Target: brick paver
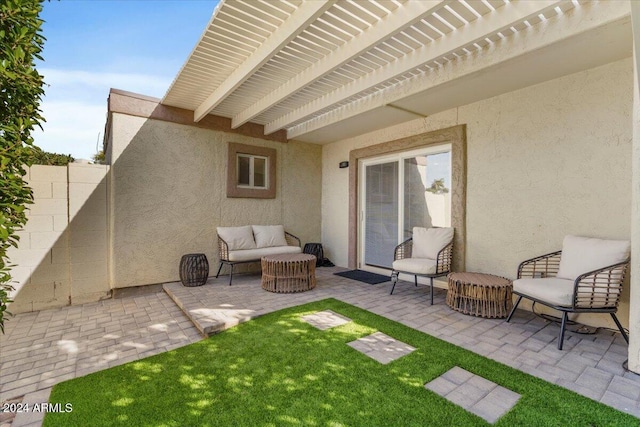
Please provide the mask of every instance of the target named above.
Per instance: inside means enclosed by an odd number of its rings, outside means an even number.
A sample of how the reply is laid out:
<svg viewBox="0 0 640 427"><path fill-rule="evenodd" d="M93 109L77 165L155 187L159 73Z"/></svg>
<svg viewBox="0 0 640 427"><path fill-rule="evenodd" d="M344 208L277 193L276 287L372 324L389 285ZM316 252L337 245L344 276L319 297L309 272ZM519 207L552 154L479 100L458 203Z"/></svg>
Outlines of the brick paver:
<svg viewBox="0 0 640 427"><path fill-rule="evenodd" d="M330 310L323 310L325 311L318 312L308 315L301 317L301 321L302 320L321 330L325 330L346 324L352 321L346 317L334 312Z"/></svg>
<svg viewBox="0 0 640 427"><path fill-rule="evenodd" d="M348 345L364 354L382 364L387 364L414 351L415 348L407 344L397 340L381 332L376 332L372 334L351 342Z"/></svg>
<svg viewBox="0 0 640 427"><path fill-rule="evenodd" d="M274 294L261 289L259 275L237 275L232 286L228 286L228 278L211 279L205 286L190 288L178 284L165 284L165 293L161 292L18 315L6 322L6 335L0 335L0 401L49 389L58 382L159 353L200 340L203 335L188 318L205 320L216 328L212 333L257 316L281 309L332 297L378 314L575 391L618 409L640 417L640 376L616 367L626 360L627 345L619 334L604 330L592 335L567 332L563 352L556 349L557 326L528 312L518 311L510 324L500 319L484 319L472 317L450 310L445 303L446 290L435 289L434 305L430 307L428 287L401 286L389 296L389 284L368 285L332 274L343 268L317 268L317 288L311 291L293 294ZM180 301L186 316L172 298ZM39 421L28 421L38 426Z"/></svg>

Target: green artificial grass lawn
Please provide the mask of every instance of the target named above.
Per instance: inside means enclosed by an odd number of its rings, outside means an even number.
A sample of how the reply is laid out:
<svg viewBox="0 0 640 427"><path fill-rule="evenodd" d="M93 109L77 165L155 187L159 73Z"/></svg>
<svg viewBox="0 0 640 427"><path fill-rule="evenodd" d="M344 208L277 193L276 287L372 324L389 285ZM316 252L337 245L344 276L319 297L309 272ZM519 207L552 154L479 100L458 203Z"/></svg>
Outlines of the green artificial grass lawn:
<svg viewBox="0 0 640 427"><path fill-rule="evenodd" d="M390 320L333 299L329 299L268 314L192 345L58 384L52 391L50 403L72 403L72 412L46 414L44 426L239 426L347 426L474 426L489 425L483 420L423 387L456 365L522 395L515 407L497 421L496 426L569 426L640 425L640 420L582 396ZM382 364L346 345L350 342L379 330L418 349L386 365ZM329 309L352 319L350 323L324 331L318 330L299 318L304 315Z"/></svg>

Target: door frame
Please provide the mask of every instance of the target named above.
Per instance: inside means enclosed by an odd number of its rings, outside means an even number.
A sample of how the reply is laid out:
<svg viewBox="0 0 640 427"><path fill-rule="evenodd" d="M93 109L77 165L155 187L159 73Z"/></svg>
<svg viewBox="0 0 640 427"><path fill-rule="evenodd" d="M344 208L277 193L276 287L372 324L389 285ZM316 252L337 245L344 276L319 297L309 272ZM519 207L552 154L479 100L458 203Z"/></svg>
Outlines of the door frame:
<svg viewBox="0 0 640 427"><path fill-rule="evenodd" d="M420 156L426 156L438 154L446 152L452 153L452 145L446 142L441 144L433 144L405 151L398 151L377 156L358 159L359 178L358 199L358 252L357 268L382 274L388 274L391 269L380 266L367 265L365 262L366 253L365 230L367 210L366 205L366 167L395 162L399 165L397 171L398 175L397 191L398 197L397 203L398 213L397 211L398 224L396 232L396 245L400 243L404 240L403 232L405 223L403 223L405 194L404 189L405 160ZM450 166L450 173L452 173L451 164Z"/></svg>
<svg viewBox="0 0 640 427"><path fill-rule="evenodd" d="M447 128L382 143L350 151L349 156L349 219L348 258L349 268L356 269L358 264L359 202L358 198L359 188L359 160L404 151L448 143L451 144L451 223L455 230L453 271L464 271L465 267L466 215L466 125L458 125Z"/></svg>

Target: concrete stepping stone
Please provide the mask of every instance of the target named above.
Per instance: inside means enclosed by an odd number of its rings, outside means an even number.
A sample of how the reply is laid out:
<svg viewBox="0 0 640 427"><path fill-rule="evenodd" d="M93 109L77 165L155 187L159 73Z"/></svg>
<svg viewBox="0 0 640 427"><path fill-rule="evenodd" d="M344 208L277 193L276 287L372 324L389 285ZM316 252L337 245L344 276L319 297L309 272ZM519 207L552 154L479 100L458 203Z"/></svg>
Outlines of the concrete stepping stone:
<svg viewBox="0 0 640 427"><path fill-rule="evenodd" d="M459 367L454 367L429 383L425 384L425 388L432 391L492 424L514 407L521 395Z"/></svg>
<svg viewBox="0 0 640 427"><path fill-rule="evenodd" d="M317 328L317 329L324 330L339 326L351 322L351 319L334 312L330 310L327 310L300 317L302 320Z"/></svg>
<svg viewBox="0 0 640 427"><path fill-rule="evenodd" d="M415 348L407 344L397 340L381 332L377 332L370 335L348 343L349 346L361 352L382 364L387 364L397 359L414 351Z"/></svg>

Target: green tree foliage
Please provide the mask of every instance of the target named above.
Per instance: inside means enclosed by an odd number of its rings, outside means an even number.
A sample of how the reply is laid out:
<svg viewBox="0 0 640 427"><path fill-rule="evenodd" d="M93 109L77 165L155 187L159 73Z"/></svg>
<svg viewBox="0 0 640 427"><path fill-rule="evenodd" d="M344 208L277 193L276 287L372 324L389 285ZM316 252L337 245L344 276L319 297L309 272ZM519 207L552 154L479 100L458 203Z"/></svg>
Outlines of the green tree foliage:
<svg viewBox="0 0 640 427"><path fill-rule="evenodd" d="M94 154L92 158L94 162L94 164L106 164L106 156L104 150L100 150L98 153Z"/></svg>
<svg viewBox="0 0 640 427"><path fill-rule="evenodd" d="M75 159L70 155L61 154L48 152L44 151L37 147L34 147L33 154L31 161L32 164L42 165L61 166L65 166L74 161Z"/></svg>
<svg viewBox="0 0 640 427"><path fill-rule="evenodd" d="M450 190L446 187L444 178L439 178L441 179L435 179L432 183L430 187L425 190L425 191L430 192L436 194L441 194L448 193Z"/></svg>
<svg viewBox="0 0 640 427"><path fill-rule="evenodd" d="M0 254L0 329L4 332L7 305L10 300L9 293L12 289L7 251L10 246L17 246L19 238L15 233L26 224L25 206L33 201L32 192L23 179L26 172L25 167L30 165L34 157L33 139L31 134L35 126L40 126L44 120L41 115L40 104L43 93L43 79L35 67L35 59L42 59L40 55L45 40L41 33L42 20L38 17L43 7L40 0L0 0L0 7Z"/></svg>

